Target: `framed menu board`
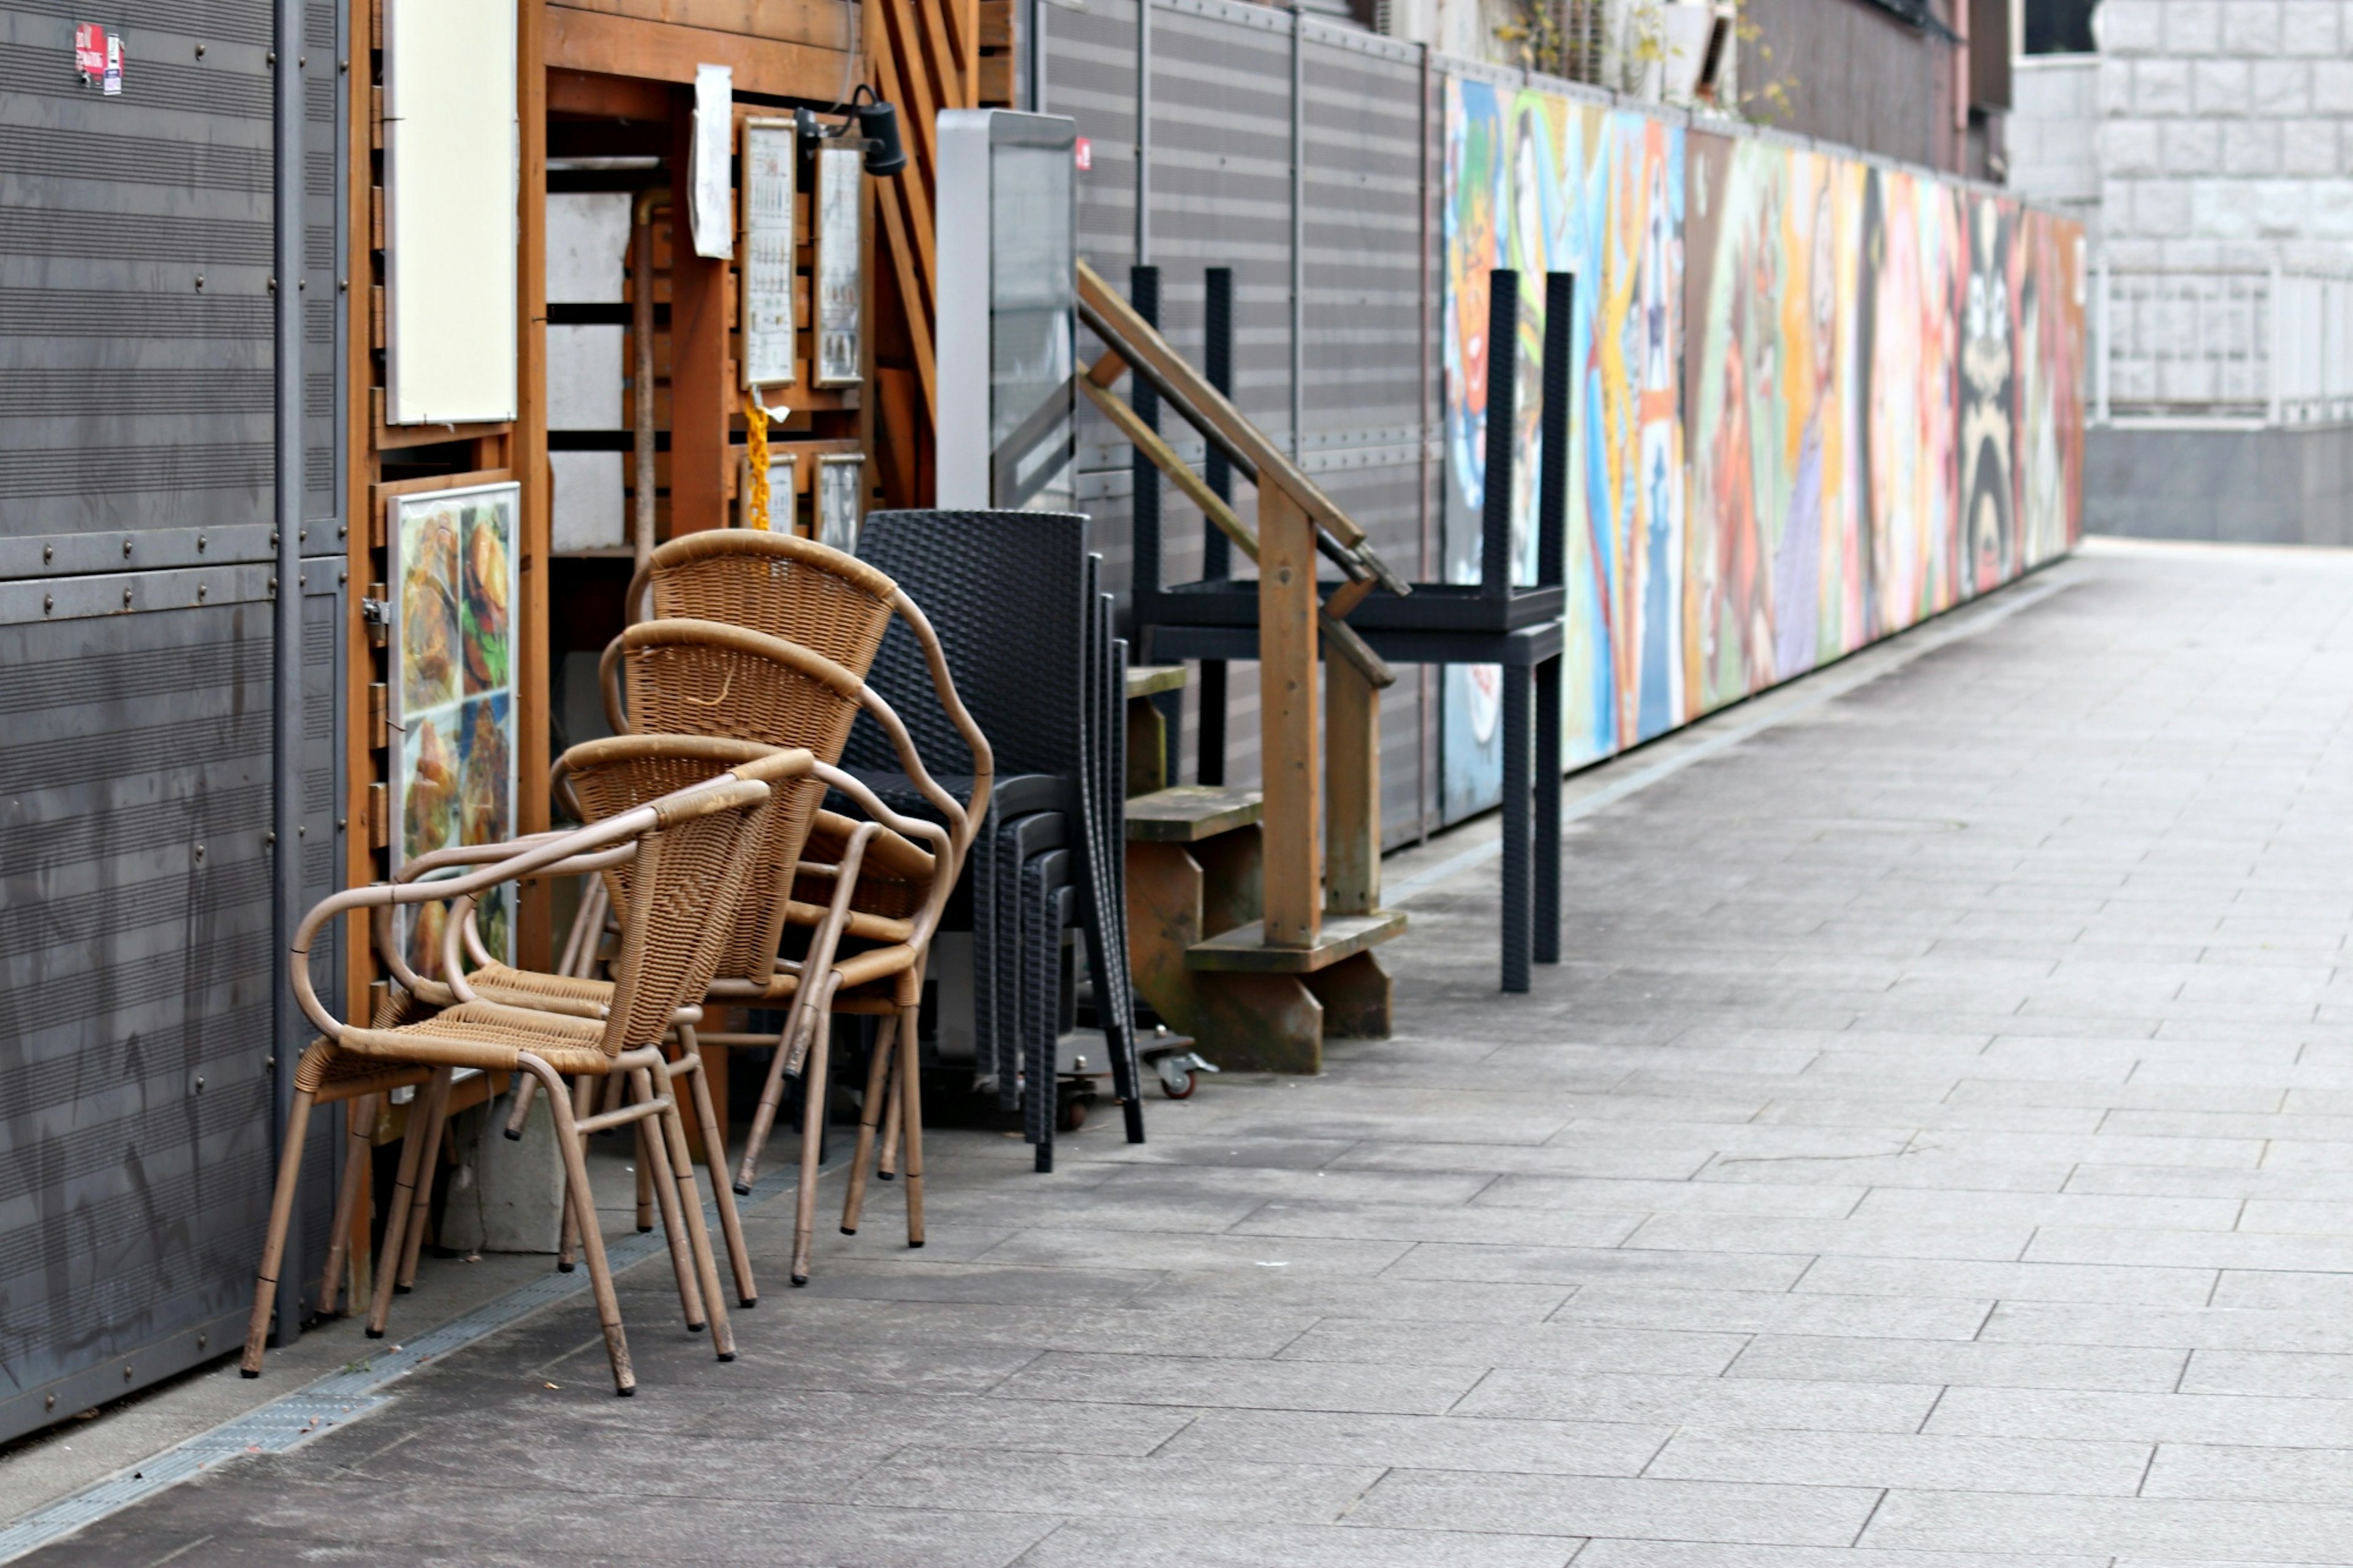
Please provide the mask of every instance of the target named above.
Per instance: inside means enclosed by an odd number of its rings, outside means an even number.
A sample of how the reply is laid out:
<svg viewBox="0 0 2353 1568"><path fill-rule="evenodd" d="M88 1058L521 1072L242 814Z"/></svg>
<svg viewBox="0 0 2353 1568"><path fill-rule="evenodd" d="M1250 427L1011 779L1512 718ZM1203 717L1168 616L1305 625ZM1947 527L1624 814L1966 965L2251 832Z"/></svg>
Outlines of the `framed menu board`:
<svg viewBox="0 0 2353 1568"><path fill-rule="evenodd" d="M516 607L520 486L511 482L395 497L389 502L386 532L392 578L390 626L394 866L440 847L501 842L516 834ZM399 938L413 970L437 975L447 906L430 902L404 908ZM481 902L475 917L486 947L497 957L510 956L516 892L510 884Z"/></svg>
<svg viewBox="0 0 2353 1568"><path fill-rule="evenodd" d="M816 157L815 334L817 362L813 380L818 386L850 385L861 381L861 279L863 185L863 153L860 148L823 147Z"/></svg>
<svg viewBox="0 0 2353 1568"><path fill-rule="evenodd" d="M743 223L740 317L744 382L748 388L786 384L794 381L795 171L797 145L794 121L788 119L750 119L744 123L742 169Z"/></svg>

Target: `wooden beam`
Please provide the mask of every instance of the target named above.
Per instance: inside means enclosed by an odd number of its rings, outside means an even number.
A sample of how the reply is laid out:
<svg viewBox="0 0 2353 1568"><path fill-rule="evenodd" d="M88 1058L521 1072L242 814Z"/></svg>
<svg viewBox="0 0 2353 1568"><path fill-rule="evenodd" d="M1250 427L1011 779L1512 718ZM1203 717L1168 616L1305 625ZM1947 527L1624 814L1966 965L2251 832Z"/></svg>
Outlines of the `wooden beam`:
<svg viewBox="0 0 2353 1568"><path fill-rule="evenodd" d="M741 35L846 53L852 46L848 5L841 0L554 0L549 10L574 10L673 26Z"/></svg>
<svg viewBox="0 0 2353 1568"><path fill-rule="evenodd" d="M617 77L575 69L552 68L545 70L547 111L552 114L666 123L670 111L670 92L666 84L642 79Z"/></svg>
<svg viewBox="0 0 2353 1568"><path fill-rule="evenodd" d="M1316 544L1314 522L1284 488L1271 485L1260 495L1260 639L1262 767L1265 800L1264 940L1269 947L1314 947L1321 930L1323 896L1323 819L1317 749L1322 731L1316 637Z"/></svg>
<svg viewBox="0 0 2353 1568"><path fill-rule="evenodd" d="M1326 662L1325 826L1329 911L1335 915L1368 915L1379 907L1381 871L1379 691L1345 659Z"/></svg>
<svg viewBox="0 0 2353 1568"><path fill-rule="evenodd" d="M668 466L670 536L721 527L728 521L726 500L731 461L730 418L735 403L727 378L729 262L695 255L683 202L670 208L670 439ZM672 190L684 192L691 184L692 119L690 93L681 90L672 121Z"/></svg>
<svg viewBox="0 0 2353 1568"><path fill-rule="evenodd" d="M525 3L520 11L518 37L520 162L518 416L509 435L507 463L521 480L515 710L518 779L543 780L550 768L550 635L549 599L552 480L547 442L546 327L546 72L543 60L546 7ZM546 968L552 959L552 884L541 878L522 886L515 953L522 964ZM550 795L544 788L520 788L514 803L518 828L525 834L544 831L550 824Z"/></svg>
<svg viewBox="0 0 2353 1568"><path fill-rule="evenodd" d="M675 26L559 6L547 6L544 62L549 68L691 85L700 64L727 65L736 91L829 102L839 96L849 58L843 51L705 28Z"/></svg>

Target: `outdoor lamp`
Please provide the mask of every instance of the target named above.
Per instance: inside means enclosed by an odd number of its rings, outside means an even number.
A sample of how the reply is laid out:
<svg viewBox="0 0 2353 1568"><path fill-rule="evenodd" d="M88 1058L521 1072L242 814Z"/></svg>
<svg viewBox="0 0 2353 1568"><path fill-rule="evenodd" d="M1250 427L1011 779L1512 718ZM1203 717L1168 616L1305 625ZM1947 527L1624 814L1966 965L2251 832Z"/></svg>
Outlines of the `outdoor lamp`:
<svg viewBox="0 0 2353 1568"><path fill-rule="evenodd" d="M853 111L865 142L863 169L869 175L878 176L896 175L905 167L907 160L902 146L894 105L879 100L854 107Z"/></svg>
<svg viewBox="0 0 2353 1568"><path fill-rule="evenodd" d="M846 106L853 120L831 126L819 121L815 112L804 108L796 111L797 134L804 141L812 142L841 137L849 132L853 121L864 145L862 168L868 175L893 176L903 170L907 162L900 136L894 105L875 97L870 84L860 83Z"/></svg>

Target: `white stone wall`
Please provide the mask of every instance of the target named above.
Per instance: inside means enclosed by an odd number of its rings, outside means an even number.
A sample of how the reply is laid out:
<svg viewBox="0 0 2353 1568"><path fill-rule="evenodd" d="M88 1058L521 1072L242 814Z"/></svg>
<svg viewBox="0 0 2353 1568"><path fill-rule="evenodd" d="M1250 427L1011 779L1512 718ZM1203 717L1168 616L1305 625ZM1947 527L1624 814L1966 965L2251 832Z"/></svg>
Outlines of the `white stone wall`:
<svg viewBox="0 0 2353 1568"><path fill-rule="evenodd" d="M2009 153L2008 185L2039 205L2057 208L2084 223L2088 232L2098 233L2102 183L2100 163L2100 59L2093 54L2022 57L2013 61L2013 105L2004 131Z"/></svg>
<svg viewBox="0 0 2353 1568"><path fill-rule="evenodd" d="M2105 0L2097 9L2100 217L2107 254L2117 265L2197 268L2272 265L2343 267L2353 263L2353 0Z"/></svg>

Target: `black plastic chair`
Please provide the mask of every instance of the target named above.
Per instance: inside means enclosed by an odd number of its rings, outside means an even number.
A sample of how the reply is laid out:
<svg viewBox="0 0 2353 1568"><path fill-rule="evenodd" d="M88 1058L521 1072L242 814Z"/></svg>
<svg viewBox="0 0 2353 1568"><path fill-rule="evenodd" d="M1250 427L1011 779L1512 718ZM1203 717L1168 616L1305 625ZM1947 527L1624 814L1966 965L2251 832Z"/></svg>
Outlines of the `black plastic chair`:
<svg viewBox="0 0 2353 1568"><path fill-rule="evenodd" d="M1068 848L1095 995L1130 1142L1145 1140L1124 917L1123 799L1124 647L1111 637L1111 603L1096 588L1097 559L1086 552L1087 518L1079 513L909 510L871 513L862 522L857 554L891 575L926 612L936 630L964 702L989 740L997 764L990 809L965 871L973 958L976 1061L996 1072L1001 1102L1011 1105L1019 1080L1029 1085L1025 1126L1040 1170L1050 1170L1057 1104L1055 1047L1060 998L1038 994L1040 984L1059 984L1060 931L1055 887L1024 874L1037 858ZM917 748L944 784L971 765L959 736L928 701L929 675L913 638L894 623L877 655L868 682L909 717ZM845 762L891 802L913 801L885 737L862 720L845 751Z"/></svg>

